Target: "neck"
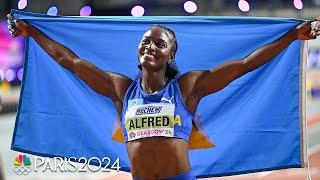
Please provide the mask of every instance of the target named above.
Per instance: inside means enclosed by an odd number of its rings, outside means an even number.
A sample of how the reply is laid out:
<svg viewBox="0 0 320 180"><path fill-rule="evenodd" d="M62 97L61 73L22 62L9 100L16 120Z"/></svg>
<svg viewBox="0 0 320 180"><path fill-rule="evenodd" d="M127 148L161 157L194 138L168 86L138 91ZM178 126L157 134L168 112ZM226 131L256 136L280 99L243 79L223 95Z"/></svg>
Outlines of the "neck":
<svg viewBox="0 0 320 180"><path fill-rule="evenodd" d="M165 71L151 72L144 69L143 68L142 75L141 86L144 91L145 92L150 94L155 93L159 91L163 88L164 88L167 83L168 79L165 75Z"/></svg>

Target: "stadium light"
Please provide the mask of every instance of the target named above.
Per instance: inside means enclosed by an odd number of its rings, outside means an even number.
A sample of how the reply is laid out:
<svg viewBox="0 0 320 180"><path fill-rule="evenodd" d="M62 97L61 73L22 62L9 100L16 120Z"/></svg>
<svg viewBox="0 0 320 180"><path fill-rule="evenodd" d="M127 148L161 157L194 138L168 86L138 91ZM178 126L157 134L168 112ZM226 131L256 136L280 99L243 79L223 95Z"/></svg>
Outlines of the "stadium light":
<svg viewBox="0 0 320 180"><path fill-rule="evenodd" d="M294 7L299 10L303 9L303 4L302 0L294 0L293 3Z"/></svg>
<svg viewBox="0 0 320 180"><path fill-rule="evenodd" d="M15 72L11 69L7 69L7 71L5 73L5 79L8 81L6 82L10 82L13 81L16 77L15 76Z"/></svg>
<svg viewBox="0 0 320 180"><path fill-rule="evenodd" d="M22 9L26 8L28 2L26 1L28 0L20 0L18 3L18 9Z"/></svg>
<svg viewBox="0 0 320 180"><path fill-rule="evenodd" d="M185 11L189 13L193 13L197 11L197 4L195 2L191 1L188 1L184 3L184 7Z"/></svg>
<svg viewBox="0 0 320 180"><path fill-rule="evenodd" d="M92 12L92 10L90 6L83 6L80 11L80 16L90 16Z"/></svg>
<svg viewBox="0 0 320 180"><path fill-rule="evenodd" d="M0 80L3 81L4 81L5 77L5 74L3 70L1 68L0 70Z"/></svg>
<svg viewBox="0 0 320 180"><path fill-rule="evenodd" d="M57 7L53 6L49 8L47 12L47 15L54 16L56 16L58 12L58 11Z"/></svg>
<svg viewBox="0 0 320 180"><path fill-rule="evenodd" d="M131 11L132 16L136 17L140 17L144 15L145 9L141 6L134 6Z"/></svg>
<svg viewBox="0 0 320 180"><path fill-rule="evenodd" d="M248 12L250 9L250 7L249 3L245 0L239 0L238 3L238 8L243 12Z"/></svg>
<svg viewBox="0 0 320 180"><path fill-rule="evenodd" d="M17 78L21 81L22 81L23 75L23 68L20 68L17 72Z"/></svg>

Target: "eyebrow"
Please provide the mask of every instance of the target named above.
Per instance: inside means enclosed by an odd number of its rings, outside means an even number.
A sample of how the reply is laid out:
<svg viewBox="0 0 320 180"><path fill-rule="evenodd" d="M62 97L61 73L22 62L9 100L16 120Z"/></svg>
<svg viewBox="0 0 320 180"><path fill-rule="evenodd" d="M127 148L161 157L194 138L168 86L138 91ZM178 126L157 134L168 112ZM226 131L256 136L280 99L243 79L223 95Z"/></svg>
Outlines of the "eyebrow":
<svg viewBox="0 0 320 180"><path fill-rule="evenodd" d="M167 44L166 41L160 38L161 39L157 39L160 41L166 44ZM150 36L144 36L144 38L150 39Z"/></svg>

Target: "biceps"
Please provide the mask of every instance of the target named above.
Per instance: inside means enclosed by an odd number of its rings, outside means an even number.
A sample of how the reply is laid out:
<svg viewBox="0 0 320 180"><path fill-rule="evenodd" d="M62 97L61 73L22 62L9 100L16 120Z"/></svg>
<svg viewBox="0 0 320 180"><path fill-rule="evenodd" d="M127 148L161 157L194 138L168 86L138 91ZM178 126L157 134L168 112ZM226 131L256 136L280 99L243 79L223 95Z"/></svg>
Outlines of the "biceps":
<svg viewBox="0 0 320 180"><path fill-rule="evenodd" d="M98 93L103 95L106 96L110 97L111 94L113 94L112 91L114 89L111 82L110 78L107 73L106 73L97 67L90 63L86 61L82 60L76 60L74 63L74 73L79 77L91 88Z"/></svg>
<svg viewBox="0 0 320 180"><path fill-rule="evenodd" d="M202 89L200 89L202 95L205 96L212 93L216 92L222 89L232 82L234 80L241 76L247 72L244 64L243 61L231 61L217 67L207 71L200 76L198 82L197 80L198 85L197 86Z"/></svg>

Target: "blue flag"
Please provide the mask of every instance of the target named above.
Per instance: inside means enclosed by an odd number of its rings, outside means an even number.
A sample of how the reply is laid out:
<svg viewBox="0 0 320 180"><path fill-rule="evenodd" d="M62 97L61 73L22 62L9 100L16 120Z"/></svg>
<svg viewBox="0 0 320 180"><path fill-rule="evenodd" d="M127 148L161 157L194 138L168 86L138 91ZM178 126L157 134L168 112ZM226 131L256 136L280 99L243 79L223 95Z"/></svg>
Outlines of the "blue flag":
<svg viewBox="0 0 320 180"><path fill-rule="evenodd" d="M193 172L198 177L210 177L304 166L304 96L304 43L297 40L267 64L241 77L222 90L202 99L197 110L198 127L202 132L192 132L196 135L191 138L189 154ZM137 47L144 32L154 24L161 24L173 29L176 34L179 47L175 61L182 74L194 70L208 70L229 60L242 59L258 48L276 40L303 21L295 19L273 18L225 17L77 17L54 17L17 11L13 11L14 18L23 19L40 30L53 40L66 46L82 58L89 61L103 70L120 73L134 79L138 72ZM122 135L118 128L116 112L110 99L98 94L88 87L82 80L66 69L60 66L46 54L32 38L27 37L23 81L18 111L12 143L12 150L50 157L108 157L114 162L119 156L121 169L130 172L130 164L126 150L125 144L121 142Z"/></svg>

